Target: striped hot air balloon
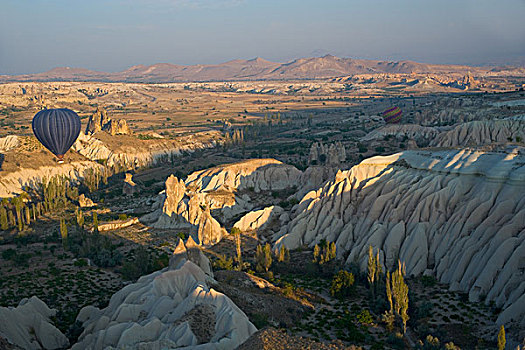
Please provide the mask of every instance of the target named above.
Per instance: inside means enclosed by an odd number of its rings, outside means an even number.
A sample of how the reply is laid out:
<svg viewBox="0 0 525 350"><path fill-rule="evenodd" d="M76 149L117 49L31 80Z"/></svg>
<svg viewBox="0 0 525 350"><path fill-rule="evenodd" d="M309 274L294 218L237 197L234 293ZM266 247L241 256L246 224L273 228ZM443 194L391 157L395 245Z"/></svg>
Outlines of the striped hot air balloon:
<svg viewBox="0 0 525 350"><path fill-rule="evenodd" d="M67 109L47 109L39 112L34 116L32 123L33 132L38 140L57 157L59 163L63 163L63 159L64 155L74 143L79 135L81 126L81 122L79 117L74 111Z"/></svg>
<svg viewBox="0 0 525 350"><path fill-rule="evenodd" d="M399 123L401 120L402 116L402 112L400 108L398 107L393 107L386 110L382 113L383 118L386 123Z"/></svg>

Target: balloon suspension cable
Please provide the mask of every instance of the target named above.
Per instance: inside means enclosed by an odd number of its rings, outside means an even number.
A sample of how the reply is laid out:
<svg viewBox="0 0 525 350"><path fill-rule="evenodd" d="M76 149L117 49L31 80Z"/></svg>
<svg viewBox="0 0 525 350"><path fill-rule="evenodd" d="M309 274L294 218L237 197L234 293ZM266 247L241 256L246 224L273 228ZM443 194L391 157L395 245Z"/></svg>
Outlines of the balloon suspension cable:
<svg viewBox="0 0 525 350"><path fill-rule="evenodd" d="M60 164L64 163L64 155L57 155L57 163Z"/></svg>

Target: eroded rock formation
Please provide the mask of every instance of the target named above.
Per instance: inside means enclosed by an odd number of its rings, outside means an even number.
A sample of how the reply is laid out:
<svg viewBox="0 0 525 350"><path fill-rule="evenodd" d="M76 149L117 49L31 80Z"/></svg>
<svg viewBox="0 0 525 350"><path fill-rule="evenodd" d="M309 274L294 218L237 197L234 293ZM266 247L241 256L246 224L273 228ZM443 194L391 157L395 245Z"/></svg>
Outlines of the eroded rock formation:
<svg viewBox="0 0 525 350"><path fill-rule="evenodd" d="M103 171L103 165L89 161L81 161L64 164L49 166L44 166L36 169L22 168L18 171L7 173L0 173L0 197L11 197L22 192L24 187L37 188L42 182L55 176L65 176L73 181L82 179L87 171Z"/></svg>
<svg viewBox="0 0 525 350"><path fill-rule="evenodd" d="M398 258L404 261L408 275L419 275L425 272L434 274L441 282L449 284L451 289L468 292L471 301L493 301L504 310L499 316L498 323L520 322L522 330L525 325L525 281L523 273L525 249L525 157L517 150L507 153L487 153L470 150L454 151L408 151L390 156L370 158L349 170L337 174L335 180L308 194L303 198L288 226L283 228L276 243L276 249L283 245L293 250L304 244L312 246L324 239L336 242L338 256L350 263L356 261L364 270L368 245L380 250L380 260L390 270Z"/></svg>
<svg viewBox="0 0 525 350"><path fill-rule="evenodd" d="M13 149L15 149L20 146L20 141L18 136L14 135L8 135L8 136L1 138L0 139L0 152L4 153Z"/></svg>
<svg viewBox="0 0 525 350"><path fill-rule="evenodd" d="M360 139L363 141L382 141L388 137L394 137L397 141L413 140L417 142L417 144L423 145L427 145L439 134L440 130L434 127L428 127L412 124L388 124L372 131L362 138Z"/></svg>
<svg viewBox="0 0 525 350"><path fill-rule="evenodd" d="M311 149L310 147L309 163L315 165L319 164L334 165L338 165L346 161L346 151L344 146L339 142L333 143L326 147L322 142L317 142L312 144Z"/></svg>
<svg viewBox="0 0 525 350"><path fill-rule="evenodd" d="M271 206L260 210L252 211L243 216L240 220L235 223L233 226L244 232L247 231L252 231L262 229L276 219L278 219L283 212L282 208L278 206Z"/></svg>
<svg viewBox="0 0 525 350"><path fill-rule="evenodd" d="M498 143L516 142L525 143L525 120L521 119L498 119L492 120L474 121L460 124L450 130L439 135L431 144L432 146L443 147L454 147L477 146Z"/></svg>
<svg viewBox="0 0 525 350"><path fill-rule="evenodd" d="M238 163L225 165L192 173L186 180L186 185L202 192L209 191L215 191L220 189L231 190L235 189L240 190L253 189L254 192L280 190L296 186L298 181L302 174L298 169L274 159L252 159Z"/></svg>
<svg viewBox="0 0 525 350"><path fill-rule="evenodd" d="M125 287L114 295L106 308L101 310L91 305L80 310L77 320L83 323L84 330L71 350L98 349L159 349L163 348L220 349L234 349L257 331L246 315L226 296L207 286L208 277L201 268L191 261L182 258L177 265L142 277L136 282Z"/></svg>
<svg viewBox="0 0 525 350"><path fill-rule="evenodd" d="M106 110L99 108L97 108L96 112L89 118L86 129L86 134L94 134L101 131L106 131L112 135L123 134L130 134L131 130L127 124L126 120L122 119L116 120L112 120L107 114Z"/></svg>
<svg viewBox="0 0 525 350"><path fill-rule="evenodd" d="M80 194L78 200L80 208L81 207L91 207L95 206L95 204L91 199L87 197L83 194Z"/></svg>
<svg viewBox="0 0 525 350"><path fill-rule="evenodd" d="M0 339L3 338L9 343L24 349L63 349L69 345L68 339L51 323L50 318L56 315L56 310L49 308L45 303L35 296L28 299L22 299L16 308L12 308L0 307Z"/></svg>
<svg viewBox="0 0 525 350"><path fill-rule="evenodd" d="M200 244L208 245L217 243L226 233L225 229L221 227L220 223L211 216L209 204L206 200L206 195L188 191L183 181L172 175L166 181L165 199L163 204L162 213L159 217L154 226L158 228L189 228Z"/></svg>
<svg viewBox="0 0 525 350"><path fill-rule="evenodd" d="M163 203L162 210L146 216L144 222L154 222L153 226L159 228L189 228L190 232L199 244L209 245L217 243L227 233L216 218L224 222L250 211L258 204L258 200L251 197L261 196L268 201L264 193L268 191L276 191L294 188L302 178L302 173L294 167L272 159L251 159L243 162L221 166L196 172L189 175L185 182L171 175L167 180L165 193L161 194Z"/></svg>

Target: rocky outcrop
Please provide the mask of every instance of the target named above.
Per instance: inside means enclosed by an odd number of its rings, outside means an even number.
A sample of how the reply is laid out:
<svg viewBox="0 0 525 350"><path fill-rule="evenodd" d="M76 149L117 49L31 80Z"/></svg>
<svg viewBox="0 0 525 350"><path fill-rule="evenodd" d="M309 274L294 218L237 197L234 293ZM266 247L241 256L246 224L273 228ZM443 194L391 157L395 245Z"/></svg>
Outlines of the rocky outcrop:
<svg viewBox="0 0 525 350"><path fill-rule="evenodd" d="M4 153L13 149L17 149L20 145L20 141L18 136L14 135L8 135L8 136L1 138L0 139L0 153Z"/></svg>
<svg viewBox="0 0 525 350"><path fill-rule="evenodd" d="M131 219L114 221L105 223L98 226L98 230L99 232L116 230L119 229L128 227L139 223L139 219L137 218L129 218Z"/></svg>
<svg viewBox="0 0 525 350"><path fill-rule="evenodd" d="M71 350L90 349L162 349L166 348L175 349L180 348L203 349L234 349L257 331L245 314L225 295L209 288L206 281L208 277L201 268L191 261L181 259L173 269L167 268L142 277L136 282L125 287L114 295L105 309L100 310L92 306L85 307L80 312L76 321L82 322L84 330Z"/></svg>
<svg viewBox="0 0 525 350"><path fill-rule="evenodd" d="M221 134L216 131L195 134L174 140L141 140L129 137L122 144L108 140L104 142L97 138L99 135L80 134L72 149L91 160L104 160L109 167L121 167L128 169L149 166L162 162L171 161L185 153L191 153L199 149L204 149L216 147L221 142Z"/></svg>
<svg viewBox="0 0 525 350"><path fill-rule="evenodd" d="M328 165L338 165L346 161L346 151L344 146L339 142L333 143L327 146L320 142L316 142L312 144L310 150L309 159L309 163L315 165L325 164Z"/></svg>
<svg viewBox="0 0 525 350"><path fill-rule="evenodd" d="M256 192L280 190L291 188L297 185L302 173L294 167L283 163L274 159L253 159L233 164L229 164L192 173L186 180L186 186L193 188L195 191L206 192L215 191L222 189L227 191L252 189Z"/></svg>
<svg viewBox="0 0 525 350"><path fill-rule="evenodd" d="M97 111L89 118L86 129L86 134L94 134L101 131L106 131L112 135L123 134L130 134L131 130L127 124L126 120L122 119L116 120L112 120L107 114L106 110L97 107Z"/></svg>
<svg viewBox="0 0 525 350"><path fill-rule="evenodd" d="M176 269L180 267L187 260L192 262L201 268L204 273L213 279L213 274L212 267L210 261L202 251L190 235L185 244L182 239L179 239L178 243L170 259L169 264L170 269Z"/></svg>
<svg viewBox="0 0 525 350"><path fill-rule="evenodd" d="M450 131L440 134L431 144L431 146L442 147L455 147L476 146L499 143L516 142L525 143L525 120L515 119L501 119L497 120L491 120L475 121L459 124Z"/></svg>
<svg viewBox="0 0 525 350"><path fill-rule="evenodd" d="M166 229L167 228L188 228L192 234L196 237L199 244L208 245L214 244L220 241L223 236L228 232L211 216L210 207L205 195L193 192L187 190L183 181L172 175L166 181L165 198L161 214L153 227Z"/></svg>
<svg viewBox="0 0 525 350"><path fill-rule="evenodd" d="M269 224L276 219L278 219L283 212L282 208L278 206L271 206L263 209L250 212L245 215L238 221L233 225L238 229L243 232L250 231L262 230Z"/></svg>
<svg viewBox="0 0 525 350"><path fill-rule="evenodd" d="M119 134L131 134L131 130L128 125L126 121L127 120L121 119L117 120L111 120L110 123L103 128L104 131L108 131L112 136Z"/></svg>
<svg viewBox="0 0 525 350"><path fill-rule="evenodd" d="M137 192L137 185L133 180L133 174L129 173L126 173L125 176L123 187L123 194L130 196Z"/></svg>
<svg viewBox="0 0 525 350"><path fill-rule="evenodd" d="M84 208L87 207L91 207L95 206L95 204L91 199L87 197L83 194L80 194L78 201L79 202L79 206Z"/></svg>
<svg viewBox="0 0 525 350"><path fill-rule="evenodd" d="M0 307L0 339L3 338L9 343L24 349L63 349L69 345L68 339L51 323L50 318L56 315L56 310L49 308L45 303L35 296L28 299L22 299L16 308L12 308Z"/></svg>
<svg viewBox="0 0 525 350"><path fill-rule="evenodd" d="M382 141L388 137L392 137L399 141L412 140L416 141L419 145L427 145L431 141L439 134L440 130L434 127L428 127L412 124L388 124L372 131L362 138L361 141Z"/></svg>
<svg viewBox="0 0 525 350"><path fill-rule="evenodd" d="M97 108L96 112L92 115L90 117L87 124L86 129L86 134L91 134L96 133L102 131L103 127L109 123L110 119L107 115L107 113L105 109Z"/></svg>
<svg viewBox="0 0 525 350"><path fill-rule="evenodd" d="M218 220L224 222L250 211L256 204L257 200L251 198L262 192L259 196L265 197L264 191L277 191L293 188L299 183L302 173L294 167L272 159L254 159L239 163L226 165L196 172L189 175L185 182L171 175L167 180L165 193L161 194L163 203L162 211L149 215L143 219L143 222L154 222L153 226L157 228L188 228L198 244L209 245L217 243L227 233ZM241 190L251 194L246 193L240 194Z"/></svg>
<svg viewBox="0 0 525 350"><path fill-rule="evenodd" d="M475 301L485 298L486 303L493 301L503 309L499 321L520 322L522 330L525 325L525 310L522 306L525 292L525 281L523 275L525 247L525 157L515 151L507 153L487 153L469 150L453 151L409 151L385 157L373 157L347 171L339 172L334 180L303 198L288 226L283 228L276 243L276 249L282 245L294 249L304 244L312 246L324 239L336 242L338 256L348 263L355 262L365 269L369 244L380 251L380 261L390 270L398 258L405 262L408 275L419 275L426 271L435 275L440 282L449 284L451 289L468 292L470 300Z"/></svg>

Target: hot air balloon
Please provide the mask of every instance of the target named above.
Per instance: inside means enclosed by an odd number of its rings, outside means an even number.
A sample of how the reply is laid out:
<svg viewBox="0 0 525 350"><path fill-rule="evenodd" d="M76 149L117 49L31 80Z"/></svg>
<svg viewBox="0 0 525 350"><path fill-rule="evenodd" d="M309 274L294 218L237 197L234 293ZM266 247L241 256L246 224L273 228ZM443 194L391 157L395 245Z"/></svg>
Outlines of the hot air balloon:
<svg viewBox="0 0 525 350"><path fill-rule="evenodd" d="M402 116L402 112L400 108L398 107L393 107L386 110L382 113L383 118L386 123L399 123L401 120Z"/></svg>
<svg viewBox="0 0 525 350"><path fill-rule="evenodd" d="M78 137L81 127L81 122L79 117L74 111L67 109L47 109L39 112L35 115L32 121L32 126L33 132L38 140L50 151L57 157L59 163L63 163L64 154L69 150Z"/></svg>

